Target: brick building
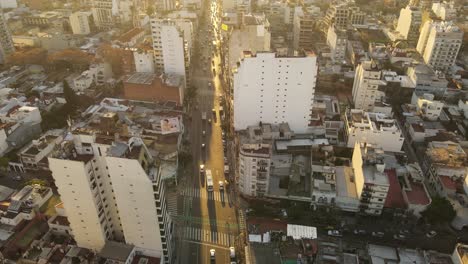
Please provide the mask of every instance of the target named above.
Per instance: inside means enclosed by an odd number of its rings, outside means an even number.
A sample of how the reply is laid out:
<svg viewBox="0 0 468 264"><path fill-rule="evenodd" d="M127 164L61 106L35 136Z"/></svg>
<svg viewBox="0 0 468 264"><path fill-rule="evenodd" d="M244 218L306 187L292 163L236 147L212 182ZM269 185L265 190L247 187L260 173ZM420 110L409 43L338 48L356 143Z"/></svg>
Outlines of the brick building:
<svg viewBox="0 0 468 264"><path fill-rule="evenodd" d="M184 85L182 78L174 75L163 75L159 76L151 73L134 73L126 78L124 82L124 95L126 99L150 101L156 102L161 101L173 101L180 105L183 103Z"/></svg>

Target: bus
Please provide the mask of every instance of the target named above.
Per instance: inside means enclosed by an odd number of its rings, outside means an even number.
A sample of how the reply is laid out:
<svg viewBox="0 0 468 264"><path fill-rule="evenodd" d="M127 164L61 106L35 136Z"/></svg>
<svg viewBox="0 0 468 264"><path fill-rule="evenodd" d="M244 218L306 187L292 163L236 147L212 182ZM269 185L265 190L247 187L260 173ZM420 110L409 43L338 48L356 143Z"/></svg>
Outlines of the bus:
<svg viewBox="0 0 468 264"><path fill-rule="evenodd" d="M206 180L206 184L208 192L209 191L213 191L213 179L212 175L211 170L205 170Z"/></svg>

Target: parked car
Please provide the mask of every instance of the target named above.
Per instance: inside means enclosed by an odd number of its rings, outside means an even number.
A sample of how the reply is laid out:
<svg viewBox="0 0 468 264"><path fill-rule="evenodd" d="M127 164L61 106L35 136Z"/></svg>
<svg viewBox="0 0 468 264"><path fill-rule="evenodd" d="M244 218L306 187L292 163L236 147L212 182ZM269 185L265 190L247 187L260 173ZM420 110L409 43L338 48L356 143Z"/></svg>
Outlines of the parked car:
<svg viewBox="0 0 468 264"><path fill-rule="evenodd" d="M431 238L435 237L437 234L437 232L432 230L426 233L426 237Z"/></svg>
<svg viewBox="0 0 468 264"><path fill-rule="evenodd" d="M342 233L338 230L329 230L328 233L329 236L338 237L342 237Z"/></svg>
<svg viewBox="0 0 468 264"><path fill-rule="evenodd" d="M406 236L402 234L395 234L393 237L394 239L399 240L405 240L406 238Z"/></svg>
<svg viewBox="0 0 468 264"><path fill-rule="evenodd" d="M21 181L23 179L22 176L18 175L13 176L13 179L16 181Z"/></svg>
<svg viewBox="0 0 468 264"><path fill-rule="evenodd" d="M205 143L202 143L201 146L201 148L205 148Z"/></svg>
<svg viewBox="0 0 468 264"><path fill-rule="evenodd" d="M216 253L215 249L210 249L210 258L211 262L214 262L216 258L215 257L215 251Z"/></svg>
<svg viewBox="0 0 468 264"><path fill-rule="evenodd" d="M381 238L384 237L385 233L383 232L372 232L372 236Z"/></svg>
<svg viewBox="0 0 468 264"><path fill-rule="evenodd" d="M352 232L356 235L366 235L367 232L364 230L360 229L356 229Z"/></svg>

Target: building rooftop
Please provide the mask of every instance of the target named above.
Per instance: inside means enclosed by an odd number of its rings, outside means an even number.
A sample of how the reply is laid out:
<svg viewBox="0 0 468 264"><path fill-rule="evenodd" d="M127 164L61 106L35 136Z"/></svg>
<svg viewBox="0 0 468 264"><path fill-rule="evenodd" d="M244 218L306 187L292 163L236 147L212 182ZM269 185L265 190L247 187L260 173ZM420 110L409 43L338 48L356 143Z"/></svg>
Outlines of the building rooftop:
<svg viewBox="0 0 468 264"><path fill-rule="evenodd" d="M341 166L337 166L336 169L336 188L337 196L344 197L356 198L357 199L358 197L356 189L356 185L354 181L354 177L353 170L351 167Z"/></svg>
<svg viewBox="0 0 468 264"><path fill-rule="evenodd" d="M104 247L99 254L100 257L108 259L117 261L126 262L130 255L133 251L135 247L133 245L129 245L112 241L107 241Z"/></svg>
<svg viewBox="0 0 468 264"><path fill-rule="evenodd" d="M138 84L142 84L151 85L154 79L157 78L157 75L152 73L135 73L131 75L124 81L128 83Z"/></svg>
<svg viewBox="0 0 468 264"><path fill-rule="evenodd" d="M305 238L310 239L317 239L317 231L316 227L288 224L287 227L287 236L293 237L293 239L297 240Z"/></svg>
<svg viewBox="0 0 468 264"><path fill-rule="evenodd" d="M457 143L449 141L442 142L438 141L429 142L428 147L425 152L432 162L437 164L441 166L456 167L466 166L466 160L467 156L462 147Z"/></svg>
<svg viewBox="0 0 468 264"><path fill-rule="evenodd" d="M399 257L398 259L398 254L395 248L384 246L377 245L373 244L369 244L368 247L368 253L371 259L371 263L376 264L394 263L398 263Z"/></svg>
<svg viewBox="0 0 468 264"><path fill-rule="evenodd" d="M130 41L136 36L144 32L144 29L142 28L134 28L121 35L118 39L118 41L126 43L124 42L126 42Z"/></svg>
<svg viewBox="0 0 468 264"><path fill-rule="evenodd" d="M405 190L406 195L409 203L412 204L427 205L430 203L430 199L424 188L424 187L423 183L414 182L410 182L410 184L411 190Z"/></svg>
<svg viewBox="0 0 468 264"><path fill-rule="evenodd" d="M271 151L271 145L267 144L243 144L241 147L241 153L245 155L251 154L270 155Z"/></svg>
<svg viewBox="0 0 468 264"><path fill-rule="evenodd" d="M397 177L395 168L391 170L386 170L385 172L389 180L389 190L388 190L386 199L384 205L384 207L391 208L406 208L405 199L404 201L402 190Z"/></svg>

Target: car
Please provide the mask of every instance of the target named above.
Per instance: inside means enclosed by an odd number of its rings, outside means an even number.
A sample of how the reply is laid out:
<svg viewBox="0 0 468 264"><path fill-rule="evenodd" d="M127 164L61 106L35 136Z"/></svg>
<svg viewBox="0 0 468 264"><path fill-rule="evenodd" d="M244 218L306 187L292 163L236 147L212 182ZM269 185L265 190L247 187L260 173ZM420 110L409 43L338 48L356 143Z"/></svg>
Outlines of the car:
<svg viewBox="0 0 468 264"><path fill-rule="evenodd" d="M327 232L329 236L338 237L342 237L342 233L338 230L330 230Z"/></svg>
<svg viewBox="0 0 468 264"><path fill-rule="evenodd" d="M201 148L205 148L205 143L202 143L201 146Z"/></svg>
<svg viewBox="0 0 468 264"><path fill-rule="evenodd" d="M236 256L235 249L234 247L230 247L229 250L229 252L231 264L233 263L237 263L235 262L236 260Z"/></svg>
<svg viewBox="0 0 468 264"><path fill-rule="evenodd" d="M372 232L372 236L381 238L384 237L385 233L383 232Z"/></svg>
<svg viewBox="0 0 468 264"><path fill-rule="evenodd" d="M208 119L208 123L210 123L211 125L212 120L210 119Z"/></svg>
<svg viewBox="0 0 468 264"><path fill-rule="evenodd" d="M394 239L399 240L405 240L406 238L406 236L402 234L395 234L393 237Z"/></svg>
<svg viewBox="0 0 468 264"><path fill-rule="evenodd" d="M208 86L211 87L212 85L212 83L210 82L208 82Z"/></svg>
<svg viewBox="0 0 468 264"><path fill-rule="evenodd" d="M214 261L215 259L215 253L216 253L215 249L210 249L210 260Z"/></svg>
<svg viewBox="0 0 468 264"><path fill-rule="evenodd" d="M426 237L431 238L435 237L437 234L437 232L433 230L430 231L426 233Z"/></svg>
<svg viewBox="0 0 468 264"><path fill-rule="evenodd" d="M287 218L288 217L287 210L285 209L281 209L281 213L282 217Z"/></svg>
<svg viewBox="0 0 468 264"><path fill-rule="evenodd" d="M23 179L22 176L18 175L16 175L12 178L16 181L21 181Z"/></svg>
<svg viewBox="0 0 468 264"><path fill-rule="evenodd" d="M364 230L360 229L356 229L352 232L356 235L365 235L367 232Z"/></svg>
<svg viewBox="0 0 468 264"><path fill-rule="evenodd" d="M203 174L205 171L205 165L204 164L200 164L200 174Z"/></svg>
<svg viewBox="0 0 468 264"><path fill-rule="evenodd" d="M203 137L204 136L206 135L206 131L204 129L202 132Z"/></svg>
<svg viewBox="0 0 468 264"><path fill-rule="evenodd" d="M220 191L224 191L224 182L222 181L217 182L219 183L219 187Z"/></svg>

